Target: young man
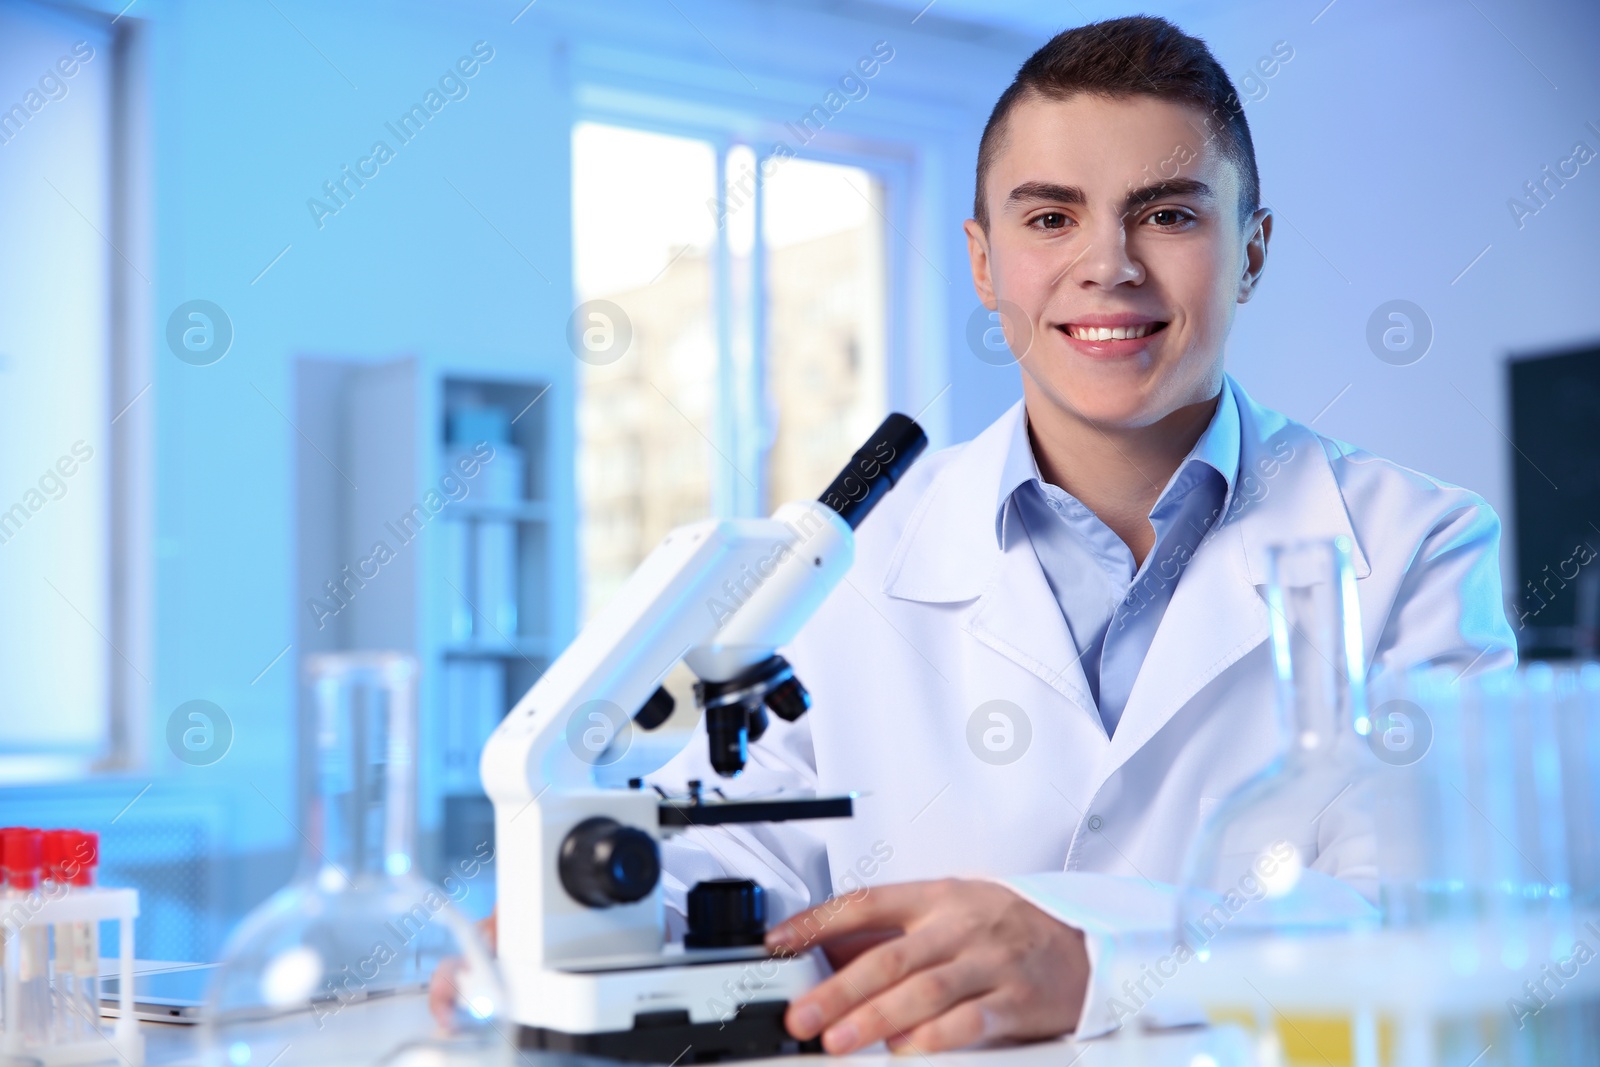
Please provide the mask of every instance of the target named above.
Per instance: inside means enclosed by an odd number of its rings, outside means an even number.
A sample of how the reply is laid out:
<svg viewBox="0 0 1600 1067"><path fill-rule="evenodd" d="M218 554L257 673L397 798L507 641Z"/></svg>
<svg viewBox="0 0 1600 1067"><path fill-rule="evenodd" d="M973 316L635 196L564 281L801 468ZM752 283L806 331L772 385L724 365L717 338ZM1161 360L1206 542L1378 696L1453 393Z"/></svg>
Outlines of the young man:
<svg viewBox="0 0 1600 1067"><path fill-rule="evenodd" d="M1170 931L1171 902L1153 887L1177 881L1186 847L1207 811L1273 758L1279 746L1265 600L1264 551L1274 543L1343 537L1351 544L1367 659L1374 674L1425 662L1480 672L1514 662L1514 639L1500 603L1499 520L1480 497L1327 438L1254 403L1222 369L1233 309L1252 297L1264 271L1273 218L1260 204L1251 136L1231 83L1202 42L1153 17L1090 24L1058 35L1027 61L995 107L980 143L974 218L965 223L974 281L984 305L999 312L1022 375L1023 399L971 442L922 458L857 531L855 567L786 653L814 697L811 712L791 725L774 718L740 779L718 783L730 795L792 790L859 794L853 819L693 830L664 843L664 887L680 922L689 885L729 874L761 883L773 913L792 917L768 936L773 948L822 944L838 972L789 1007L788 1029L839 1054L885 1040L892 1049L931 1051L1002 1039L1104 1033L1128 1013L1091 966L1109 936L1145 922ZM1364 908L1374 868L1361 843L1359 806L1338 797L1326 810L1305 812L1299 850L1314 874ZM702 737L651 781L681 791L687 777L715 781Z"/></svg>
<svg viewBox="0 0 1600 1067"><path fill-rule="evenodd" d="M695 832L668 843L663 857L670 906L697 880L734 874L761 882L778 914L798 913L769 936L772 946L823 945L839 972L789 1008L789 1030L840 1054L884 1040L894 1049L928 1051L999 1039L1105 1032L1126 1016L1092 974L1093 945L1146 883L1172 883L1202 815L1274 756L1278 740L1263 588L1265 547L1304 538L1350 538L1370 671L1427 663L1481 671L1515 662L1514 639L1501 607L1498 518L1480 497L1327 438L1254 403L1222 368L1233 313L1260 285L1274 220L1262 206L1250 132L1231 82L1204 45L1159 18L1137 17L1084 26L1058 35L1029 59L995 107L979 147L974 218L965 224L974 282L984 306L998 311L1020 368L1024 399L972 441L920 460L858 531L856 565L787 653L815 701L795 725L774 721L733 792L803 789L861 794L852 820ZM1369 892L1372 869L1339 806L1307 814L1302 850L1313 870ZM697 742L660 779L712 778Z"/></svg>

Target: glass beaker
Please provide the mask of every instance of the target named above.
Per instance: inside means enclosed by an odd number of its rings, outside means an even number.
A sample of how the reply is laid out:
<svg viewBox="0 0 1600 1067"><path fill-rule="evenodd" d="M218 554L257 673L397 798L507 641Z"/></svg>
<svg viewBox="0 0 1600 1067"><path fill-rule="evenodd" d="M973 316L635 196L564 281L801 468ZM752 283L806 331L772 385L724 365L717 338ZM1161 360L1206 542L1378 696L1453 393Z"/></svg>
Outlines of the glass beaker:
<svg viewBox="0 0 1600 1067"><path fill-rule="evenodd" d="M456 879L451 893L420 878L412 868L415 813L416 663L402 654L374 652L319 655L305 661L310 698L304 701L300 744L304 850L296 879L247 916L229 939L210 990L201 1038L205 1062L219 1067L292 1067L296 1065L511 1063L515 1051L499 1031L505 1000L493 961L453 902L463 899L472 886ZM463 961L455 976L457 992L449 1025L439 1025L430 1013L426 987L439 964L454 957Z"/></svg>
<svg viewBox="0 0 1600 1067"><path fill-rule="evenodd" d="M1564 664L1557 677L1556 700L1558 711L1555 743L1560 763L1568 851L1567 872L1572 884L1574 906L1590 914L1600 914L1600 662L1587 661Z"/></svg>
<svg viewBox="0 0 1600 1067"><path fill-rule="evenodd" d="M1227 929L1269 926L1276 929L1368 919L1375 914L1368 901L1376 897L1369 753L1364 739L1370 730L1364 655L1349 538L1270 546L1267 559L1267 595L1280 741L1277 757L1217 805L1190 845L1177 895L1177 941L1204 959L1209 945ZM1307 877L1314 861L1332 849L1342 858L1341 885L1319 874Z"/></svg>
<svg viewBox="0 0 1600 1067"><path fill-rule="evenodd" d="M1592 908L1600 897L1600 849L1594 837L1600 826L1600 793L1594 785L1600 750L1600 665L1533 662L1518 668L1503 667L1468 677L1455 668L1434 667L1414 669L1381 691L1374 718L1380 724L1396 714L1416 723L1429 748L1405 766L1381 775L1379 799L1386 814L1379 833L1385 922L1393 926L1487 923L1503 931L1526 919L1566 924L1573 906Z"/></svg>
<svg viewBox="0 0 1600 1067"><path fill-rule="evenodd" d="M1491 1040L1496 1053L1483 1063L1600 1063L1600 1032L1592 990L1566 988L1591 956L1600 913L1600 788L1600 664L1535 662L1468 673L1457 666L1422 666L1373 687L1375 732L1396 719L1417 741L1409 758L1378 773L1380 812L1378 831L1383 920L1398 943L1424 943L1468 999L1492 988L1507 1008L1434 1019L1439 1062L1468 1062Z"/></svg>

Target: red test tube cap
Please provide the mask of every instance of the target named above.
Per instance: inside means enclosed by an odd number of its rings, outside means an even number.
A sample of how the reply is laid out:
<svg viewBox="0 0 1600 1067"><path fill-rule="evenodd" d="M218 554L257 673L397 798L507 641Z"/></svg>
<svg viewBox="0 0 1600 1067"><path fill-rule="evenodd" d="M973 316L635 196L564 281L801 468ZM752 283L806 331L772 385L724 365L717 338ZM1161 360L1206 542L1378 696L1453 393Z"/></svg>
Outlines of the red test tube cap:
<svg viewBox="0 0 1600 1067"><path fill-rule="evenodd" d="M47 830L42 832L41 860L44 873L53 880L63 880L62 868L68 858L73 830Z"/></svg>
<svg viewBox="0 0 1600 1067"><path fill-rule="evenodd" d="M95 871L98 865L99 836L97 832L87 831L71 831L72 835L64 861L68 870L68 881L75 886L90 886L94 884Z"/></svg>
<svg viewBox="0 0 1600 1067"><path fill-rule="evenodd" d="M34 889L38 886L43 834L38 830L11 828L0 833L4 840L4 860L8 883L15 889Z"/></svg>

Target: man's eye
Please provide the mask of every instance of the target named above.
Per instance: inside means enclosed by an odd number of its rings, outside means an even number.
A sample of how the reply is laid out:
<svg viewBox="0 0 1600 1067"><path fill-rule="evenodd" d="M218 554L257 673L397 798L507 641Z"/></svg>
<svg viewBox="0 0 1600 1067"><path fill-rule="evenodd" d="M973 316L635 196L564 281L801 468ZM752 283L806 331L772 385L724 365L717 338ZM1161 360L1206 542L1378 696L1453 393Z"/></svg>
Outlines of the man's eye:
<svg viewBox="0 0 1600 1067"><path fill-rule="evenodd" d="M1160 228L1169 228L1181 225L1193 219L1192 215L1178 209L1161 209L1151 214L1148 219Z"/></svg>
<svg viewBox="0 0 1600 1067"><path fill-rule="evenodd" d="M1034 223L1046 229L1056 229L1063 228L1068 220L1064 213L1056 212L1049 212L1035 218Z"/></svg>

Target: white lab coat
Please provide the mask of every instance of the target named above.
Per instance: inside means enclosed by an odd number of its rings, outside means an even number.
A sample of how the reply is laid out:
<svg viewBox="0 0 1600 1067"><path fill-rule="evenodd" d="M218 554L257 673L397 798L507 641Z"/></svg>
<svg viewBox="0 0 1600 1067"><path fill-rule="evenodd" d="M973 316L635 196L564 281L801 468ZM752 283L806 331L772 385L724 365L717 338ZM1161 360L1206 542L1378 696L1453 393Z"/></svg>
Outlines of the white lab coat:
<svg viewBox="0 0 1600 1067"><path fill-rule="evenodd" d="M1279 746L1265 600L1264 550L1273 543L1345 535L1351 539L1366 651L1372 673L1425 662L1481 671L1515 662L1515 642L1501 603L1498 518L1481 497L1324 436L1255 403L1232 379L1241 419L1241 465L1234 491L1243 507L1201 545L1183 572L1113 737L1107 738L1060 610L1026 538L999 549L994 525L1001 466L1024 406L1020 401L973 440L921 458L857 531L855 566L786 652L814 699L811 712L791 726L775 719L743 776L722 786L729 795L787 790L859 794L853 819L693 831L666 844L668 908L681 912L684 888L703 877L751 877L767 888L773 919L865 885L956 876L1003 878L1045 910L1091 933L1091 957L1125 897L1129 923L1149 922L1147 884L1175 883L1190 836L1214 805L1270 760ZM1303 848L1317 869L1371 893L1372 853L1358 844L1336 808L1308 826ZM1026 749L1010 763L986 762L969 743L969 723L979 706L1000 699L1022 710L1010 741ZM687 777L715 781L700 738L651 780L679 788ZM1080 1034L1100 1033L1115 1023L1104 1007L1111 992L1092 981Z"/></svg>

